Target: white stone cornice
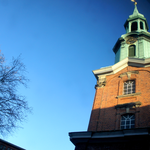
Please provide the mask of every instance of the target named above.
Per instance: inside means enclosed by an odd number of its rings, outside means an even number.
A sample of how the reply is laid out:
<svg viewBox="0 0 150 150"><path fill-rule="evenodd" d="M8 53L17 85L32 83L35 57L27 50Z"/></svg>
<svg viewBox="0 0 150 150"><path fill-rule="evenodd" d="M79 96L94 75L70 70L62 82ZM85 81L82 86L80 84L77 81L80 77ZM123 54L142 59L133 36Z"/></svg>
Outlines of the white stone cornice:
<svg viewBox="0 0 150 150"><path fill-rule="evenodd" d="M93 72L96 78L98 79L99 76L105 76L109 75L114 74L120 71L128 66L141 67L150 67L150 58L145 59L133 58L125 58L125 59L117 63L112 66L110 66L102 68L95 70L93 70Z"/></svg>

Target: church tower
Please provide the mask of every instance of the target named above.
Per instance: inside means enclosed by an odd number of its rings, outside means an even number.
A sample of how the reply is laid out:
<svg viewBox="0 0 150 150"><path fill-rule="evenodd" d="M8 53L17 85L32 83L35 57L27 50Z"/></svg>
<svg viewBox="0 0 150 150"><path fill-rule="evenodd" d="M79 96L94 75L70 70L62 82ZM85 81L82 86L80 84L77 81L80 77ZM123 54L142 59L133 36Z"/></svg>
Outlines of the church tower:
<svg viewBox="0 0 150 150"><path fill-rule="evenodd" d="M126 34L123 35L119 38L114 47L113 50L115 54L115 64L112 66L99 69L93 71L94 74L97 80L96 91L96 95L94 101L93 107L89 124L88 131L99 131L114 130L125 129L146 127L150 127L150 118L148 114L150 114L150 34L148 31L148 25L146 19L143 15L138 12L136 4L135 6L133 14L129 16L124 26L126 30Z"/></svg>
<svg viewBox="0 0 150 150"><path fill-rule="evenodd" d="M73 132L69 133L70 139L75 146L76 146L75 150L128 150L126 149L138 150L145 149L150 150L150 144L149 142L150 138L150 73L150 34L148 31L149 27L146 18L141 14L138 11L136 3L135 2L135 7L132 15L129 16L124 25L127 34L123 34L117 41L112 51L115 53L115 64L112 66L101 68L93 71L94 74L97 80L97 83L95 87L96 91L87 132Z"/></svg>

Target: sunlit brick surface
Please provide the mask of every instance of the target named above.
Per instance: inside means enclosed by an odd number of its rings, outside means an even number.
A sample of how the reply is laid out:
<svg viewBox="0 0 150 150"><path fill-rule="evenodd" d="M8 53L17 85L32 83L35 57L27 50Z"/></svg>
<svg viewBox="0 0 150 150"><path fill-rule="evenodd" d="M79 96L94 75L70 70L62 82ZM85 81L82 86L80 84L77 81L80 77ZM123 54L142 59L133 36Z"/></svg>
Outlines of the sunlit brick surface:
<svg viewBox="0 0 150 150"><path fill-rule="evenodd" d="M119 109L115 109L115 106L121 104L136 102L141 102L140 106L130 108L127 113L135 114L135 128L137 128L150 127L150 75L150 67L146 68L141 67L133 67L129 66L115 74L106 76L106 85L105 87L97 88L94 100L93 106L89 123L88 131L101 131L116 130L120 130L120 125L121 115L126 114L127 112L126 108ZM132 96L120 97L116 97L119 96L124 95L124 82L128 81L128 80L135 80L135 93L140 93L140 94ZM127 75L123 76L124 77L119 77L122 73L129 72L131 71L137 71L140 73L136 74L131 74L131 75L130 79L128 79Z"/></svg>

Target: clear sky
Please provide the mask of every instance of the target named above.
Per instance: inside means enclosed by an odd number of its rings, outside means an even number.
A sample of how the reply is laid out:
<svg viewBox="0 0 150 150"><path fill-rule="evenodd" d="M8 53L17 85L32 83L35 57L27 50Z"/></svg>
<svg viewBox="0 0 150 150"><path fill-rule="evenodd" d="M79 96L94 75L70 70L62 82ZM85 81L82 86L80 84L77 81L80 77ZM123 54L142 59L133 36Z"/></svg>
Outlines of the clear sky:
<svg viewBox="0 0 150 150"><path fill-rule="evenodd" d="M23 123L21 128L11 135L3 138L5 140L28 150L74 150L74 145L70 142L68 134L70 132L83 131L87 130L89 120L95 93L94 85L97 83L92 71L93 70L114 64L114 54L112 49L120 35L125 34L124 24L129 15L133 14L134 4L129 0L46 0L0 0L0 49L5 56L7 61L11 60L12 56L16 57L21 54L23 61L26 66L28 71L27 75L30 80L27 90L20 88L19 92L27 97L26 99L33 108L33 114L29 114L27 121ZM150 0L137 0L138 4L137 6L140 13L144 14L147 19L149 26L150 24Z"/></svg>

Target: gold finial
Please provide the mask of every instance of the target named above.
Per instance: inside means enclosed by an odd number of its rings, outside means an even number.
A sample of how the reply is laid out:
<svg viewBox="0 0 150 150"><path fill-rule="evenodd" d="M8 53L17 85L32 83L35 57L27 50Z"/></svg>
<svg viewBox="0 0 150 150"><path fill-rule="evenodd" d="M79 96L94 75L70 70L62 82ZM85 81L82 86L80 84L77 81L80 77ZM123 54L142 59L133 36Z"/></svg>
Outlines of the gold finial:
<svg viewBox="0 0 150 150"><path fill-rule="evenodd" d="M135 3L134 4L134 5L138 5L137 4L136 0L130 0Z"/></svg>

